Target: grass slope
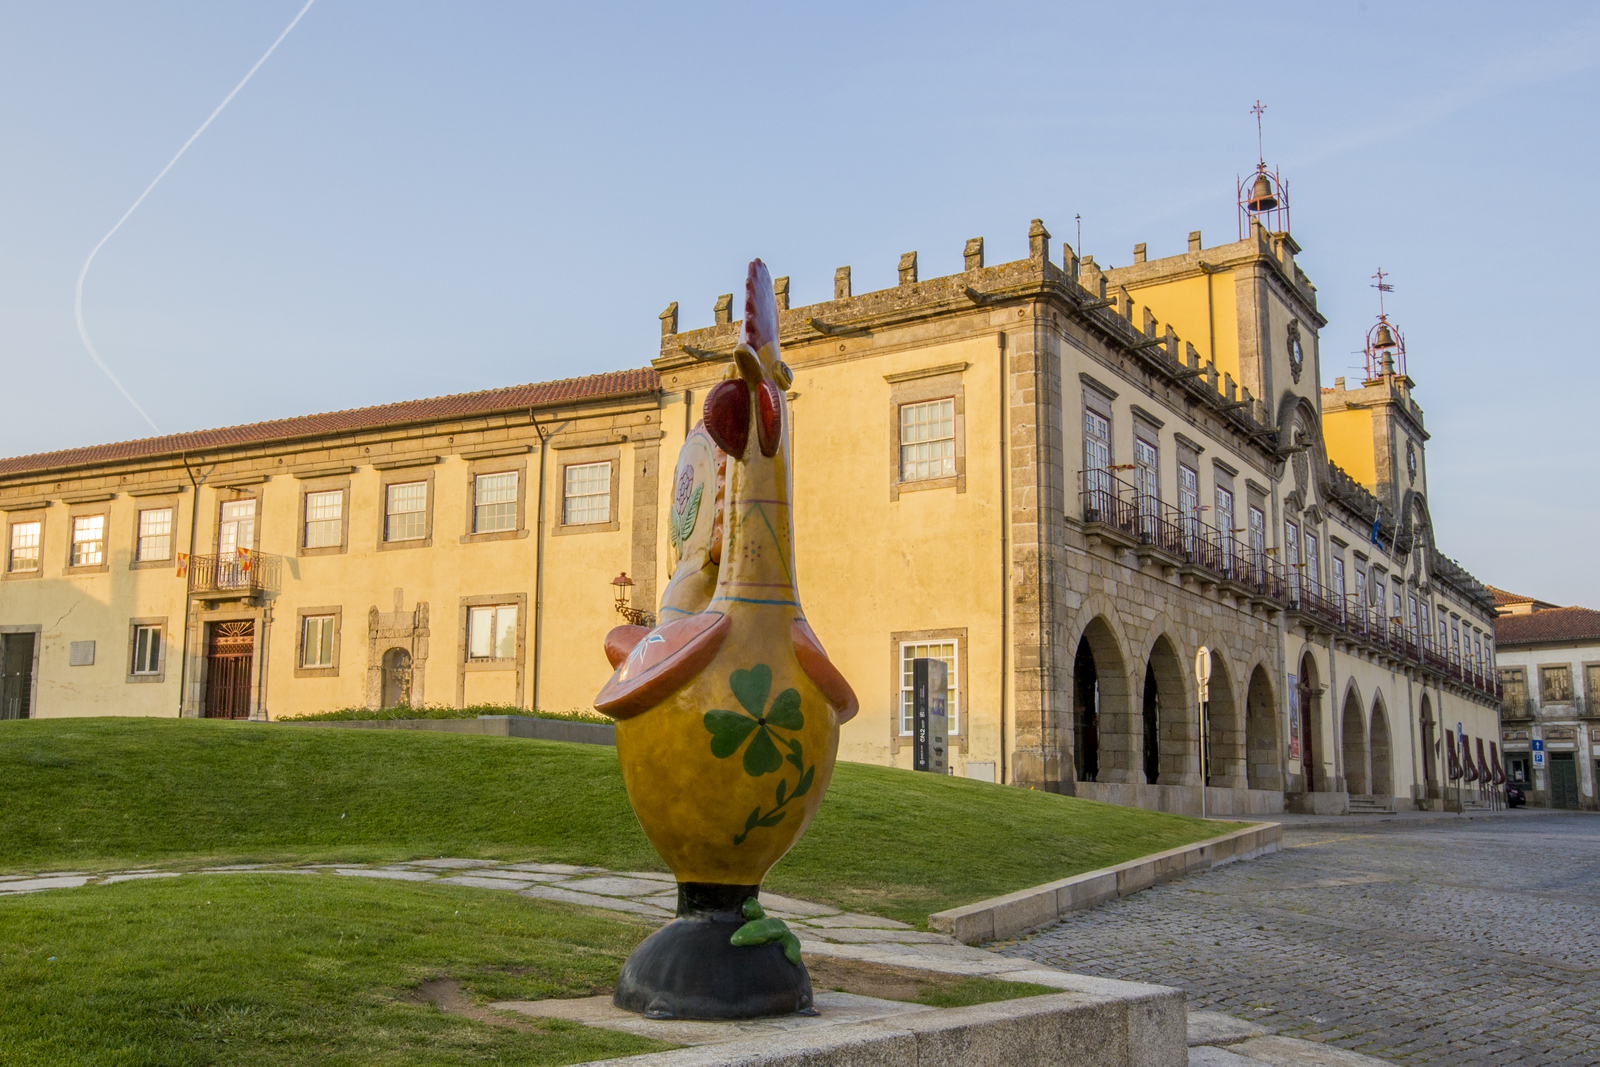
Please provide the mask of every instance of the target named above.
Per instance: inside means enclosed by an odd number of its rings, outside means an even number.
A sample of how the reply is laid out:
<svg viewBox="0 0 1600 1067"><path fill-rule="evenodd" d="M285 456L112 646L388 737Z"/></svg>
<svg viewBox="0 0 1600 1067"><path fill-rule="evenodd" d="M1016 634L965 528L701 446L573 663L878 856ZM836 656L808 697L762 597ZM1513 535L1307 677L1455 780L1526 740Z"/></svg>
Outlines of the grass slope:
<svg viewBox="0 0 1600 1067"><path fill-rule="evenodd" d="M486 1063L559 1064L652 1051L671 1046L640 1037L553 1020L525 1020L521 1031L441 1013L406 997L407 990L433 977L453 976L476 1001L588 996L608 989L626 955L651 929L613 916L469 889L321 875L233 875L122 883L0 899L0 1062L17 1066L195 1067L215 1063L238 1065L462 1065Z"/></svg>
<svg viewBox="0 0 1600 1067"><path fill-rule="evenodd" d="M87 718L0 722L0 780L5 782L6 803L0 806L0 870L101 869L181 863L299 860L380 861L443 855L566 862L629 870L664 870L629 808L612 748L408 731L351 731L189 720ZM989 784L841 762L820 812L806 836L767 878L767 888L921 924L929 913L1225 833L1235 826Z"/></svg>

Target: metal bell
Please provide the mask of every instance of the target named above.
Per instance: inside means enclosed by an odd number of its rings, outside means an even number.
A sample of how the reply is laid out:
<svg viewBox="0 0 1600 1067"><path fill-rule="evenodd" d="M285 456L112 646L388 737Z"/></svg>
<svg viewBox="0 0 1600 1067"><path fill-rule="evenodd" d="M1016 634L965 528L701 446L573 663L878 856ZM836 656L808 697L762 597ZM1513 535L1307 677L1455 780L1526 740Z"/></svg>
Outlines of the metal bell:
<svg viewBox="0 0 1600 1067"><path fill-rule="evenodd" d="M1397 344L1389 325L1385 322L1381 322L1377 331L1374 348L1388 348L1393 347Z"/></svg>
<svg viewBox="0 0 1600 1067"><path fill-rule="evenodd" d="M1258 212L1270 210L1278 205L1278 200L1274 193L1271 181L1265 173L1258 173L1254 181L1247 207L1253 212Z"/></svg>

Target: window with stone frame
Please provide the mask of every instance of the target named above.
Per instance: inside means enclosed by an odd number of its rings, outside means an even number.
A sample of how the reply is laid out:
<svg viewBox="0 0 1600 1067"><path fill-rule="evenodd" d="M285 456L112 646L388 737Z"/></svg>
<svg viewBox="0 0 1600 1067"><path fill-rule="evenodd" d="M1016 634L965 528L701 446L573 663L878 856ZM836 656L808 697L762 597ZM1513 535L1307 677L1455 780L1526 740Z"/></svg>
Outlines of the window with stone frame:
<svg viewBox="0 0 1600 1067"><path fill-rule="evenodd" d="M129 674L137 676L155 675L161 673L161 663L163 627L159 625L139 625L135 627L133 643L133 660Z"/></svg>
<svg viewBox="0 0 1600 1067"><path fill-rule="evenodd" d="M517 604L471 607L468 613L468 659L473 661L512 660L516 659L517 627Z"/></svg>
<svg viewBox="0 0 1600 1067"><path fill-rule="evenodd" d="M564 478L563 525L584 525L610 522L610 512L612 463L607 461L566 465Z"/></svg>
<svg viewBox="0 0 1600 1067"><path fill-rule="evenodd" d="M301 668L329 668L334 666L334 647L336 624L336 615L307 615L302 618Z"/></svg>
<svg viewBox="0 0 1600 1067"><path fill-rule="evenodd" d="M424 539L427 535L427 481L388 484L385 495L384 540L388 542Z"/></svg>
<svg viewBox="0 0 1600 1067"><path fill-rule="evenodd" d="M1266 548L1266 522L1264 509L1251 505L1249 509L1249 544L1255 566L1264 567Z"/></svg>
<svg viewBox="0 0 1600 1067"><path fill-rule="evenodd" d="M1109 470L1112 459L1110 425L1109 417L1092 408L1086 406L1084 410L1084 486L1086 493L1092 494L1089 505L1103 512L1109 509L1109 499L1111 488L1111 474Z"/></svg>
<svg viewBox="0 0 1600 1067"><path fill-rule="evenodd" d="M1330 595L1342 602L1347 593L1345 564L1342 556L1336 554L1330 557Z"/></svg>
<svg viewBox="0 0 1600 1067"><path fill-rule="evenodd" d="M174 509L169 507L140 510L138 516L138 531L135 558L137 562L172 560L172 533Z"/></svg>
<svg viewBox="0 0 1600 1067"><path fill-rule="evenodd" d="M73 520L72 541L70 563L73 567L103 565L105 556L105 514L76 516Z"/></svg>
<svg viewBox="0 0 1600 1067"><path fill-rule="evenodd" d="M336 548L342 544L343 510L344 490L307 492L304 498L305 504L303 548Z"/></svg>
<svg viewBox="0 0 1600 1067"><path fill-rule="evenodd" d="M1234 521L1234 495L1231 489L1219 484L1215 488L1215 524L1220 536L1223 567L1231 573L1234 559L1234 546L1236 534L1232 525Z"/></svg>
<svg viewBox="0 0 1600 1067"><path fill-rule="evenodd" d="M1584 696L1589 715L1595 715L1600 709L1600 691L1600 664L1587 664L1584 669L1585 692Z"/></svg>
<svg viewBox="0 0 1600 1067"><path fill-rule="evenodd" d="M1503 689L1504 705L1508 711L1520 711L1527 700L1526 674L1523 668L1504 668L1499 670L1499 679Z"/></svg>
<svg viewBox="0 0 1600 1067"><path fill-rule="evenodd" d="M518 471L506 471L494 473L477 475L474 480L474 494L473 533L479 533L516 530L517 526Z"/></svg>
<svg viewBox="0 0 1600 1067"><path fill-rule="evenodd" d="M8 568L12 573L35 572L40 569L40 547L42 523L37 520L24 522L11 523Z"/></svg>
<svg viewBox="0 0 1600 1067"><path fill-rule="evenodd" d="M955 398L943 398L924 402L901 404L900 409L900 482L910 482L956 476Z"/></svg>
<svg viewBox="0 0 1600 1067"><path fill-rule="evenodd" d="M1571 671L1568 665L1540 667L1541 703L1570 703L1572 698Z"/></svg>
<svg viewBox="0 0 1600 1067"><path fill-rule="evenodd" d="M900 730L901 736L911 736L914 729L914 660L919 658L938 659L945 663L947 670L947 734L955 737L960 731L959 641L954 638L921 642L905 642L901 643Z"/></svg>

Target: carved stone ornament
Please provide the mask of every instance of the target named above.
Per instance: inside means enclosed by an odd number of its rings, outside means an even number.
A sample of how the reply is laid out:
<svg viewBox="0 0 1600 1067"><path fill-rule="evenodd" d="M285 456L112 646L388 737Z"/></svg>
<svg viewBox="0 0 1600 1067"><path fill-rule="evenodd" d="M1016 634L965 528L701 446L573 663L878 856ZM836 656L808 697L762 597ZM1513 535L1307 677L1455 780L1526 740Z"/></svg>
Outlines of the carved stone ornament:
<svg viewBox="0 0 1600 1067"><path fill-rule="evenodd" d="M1290 320L1287 331L1287 341L1291 374L1294 382L1298 384L1301 380L1304 364L1304 353L1299 328L1298 320Z"/></svg>
<svg viewBox="0 0 1600 1067"><path fill-rule="evenodd" d="M1408 481L1414 483L1417 472L1418 464L1414 442L1408 439L1406 446L1406 465L1408 476Z"/></svg>
<svg viewBox="0 0 1600 1067"><path fill-rule="evenodd" d="M781 1015L812 1009L813 992L796 937L779 918L766 916L757 898L765 873L794 845L818 810L835 764L840 726L858 712L858 700L806 621L795 581L789 431L785 397L792 375L779 358L777 310L768 268L758 259L749 265L740 340L723 380L707 394L704 417L680 449L669 530L679 558L660 605L659 627L619 626L604 641L615 672L596 697L595 709L616 719L616 749L627 793L642 829L678 881L677 918L642 942L623 965L612 997L616 1006L657 1018L726 1019Z"/></svg>

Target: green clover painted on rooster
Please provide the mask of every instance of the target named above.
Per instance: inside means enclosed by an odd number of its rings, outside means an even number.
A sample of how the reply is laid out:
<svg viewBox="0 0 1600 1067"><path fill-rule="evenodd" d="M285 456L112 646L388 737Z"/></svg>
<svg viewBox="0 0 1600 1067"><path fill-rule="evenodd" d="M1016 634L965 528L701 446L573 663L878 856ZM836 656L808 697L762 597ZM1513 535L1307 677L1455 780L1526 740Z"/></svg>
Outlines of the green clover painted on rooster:
<svg viewBox="0 0 1600 1067"><path fill-rule="evenodd" d="M786 779L778 779L773 808L764 814L758 806L750 812L743 832L735 836L734 845L741 844L754 828L775 826L784 819L786 805L808 793L813 781L815 767L805 767L802 743L796 739L777 737L789 751L787 755L780 754L771 730L800 731L805 725L798 692L793 688L783 690L767 708L773 673L766 664L757 664L750 669L731 672L729 686L744 712L715 709L706 713L702 723L711 735L711 753L720 760L733 755L750 739L743 758L744 771L753 778L781 770L786 760L801 774L791 791Z"/></svg>

